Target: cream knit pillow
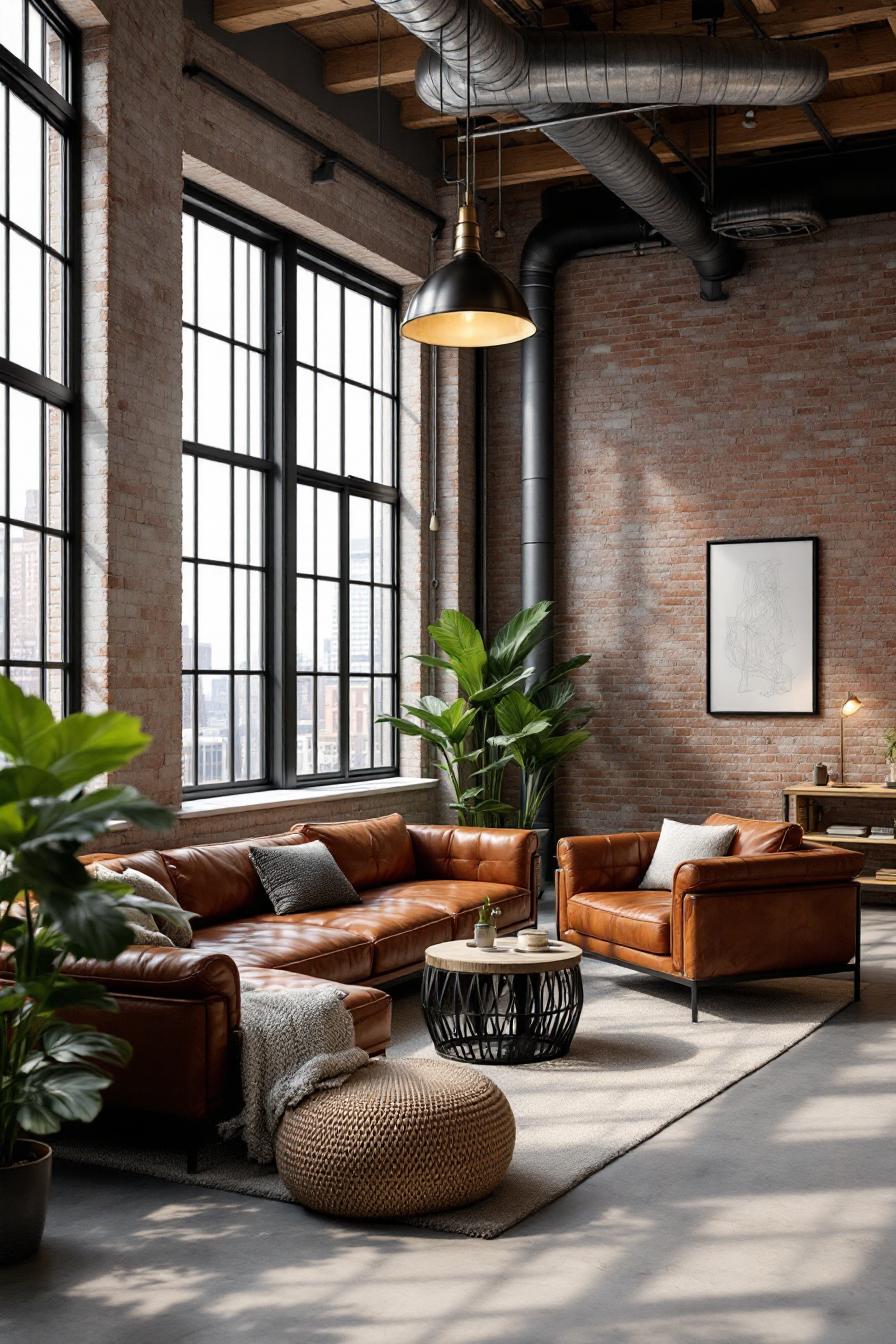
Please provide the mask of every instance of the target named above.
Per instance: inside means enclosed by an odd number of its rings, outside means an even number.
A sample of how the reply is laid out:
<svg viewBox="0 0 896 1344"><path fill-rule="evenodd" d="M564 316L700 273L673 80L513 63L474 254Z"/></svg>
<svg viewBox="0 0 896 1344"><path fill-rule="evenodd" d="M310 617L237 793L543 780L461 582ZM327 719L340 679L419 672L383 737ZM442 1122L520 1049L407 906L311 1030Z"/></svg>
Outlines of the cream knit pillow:
<svg viewBox="0 0 896 1344"><path fill-rule="evenodd" d="M640 889L671 890L676 869L682 863L704 858L720 857L727 855L738 829L736 825L714 826L685 824L664 818L658 843L646 874L639 885Z"/></svg>

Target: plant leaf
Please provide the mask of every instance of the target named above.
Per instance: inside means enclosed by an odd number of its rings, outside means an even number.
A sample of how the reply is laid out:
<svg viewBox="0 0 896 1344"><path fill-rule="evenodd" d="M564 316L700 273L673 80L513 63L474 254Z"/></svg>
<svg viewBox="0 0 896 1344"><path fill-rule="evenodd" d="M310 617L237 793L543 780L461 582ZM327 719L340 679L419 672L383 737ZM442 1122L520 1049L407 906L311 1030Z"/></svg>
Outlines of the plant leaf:
<svg viewBox="0 0 896 1344"><path fill-rule="evenodd" d="M516 668L519 663L529 652L546 638L543 628L551 609L551 603L542 601L517 613L497 632L489 648L489 659L491 670L498 676L503 676Z"/></svg>

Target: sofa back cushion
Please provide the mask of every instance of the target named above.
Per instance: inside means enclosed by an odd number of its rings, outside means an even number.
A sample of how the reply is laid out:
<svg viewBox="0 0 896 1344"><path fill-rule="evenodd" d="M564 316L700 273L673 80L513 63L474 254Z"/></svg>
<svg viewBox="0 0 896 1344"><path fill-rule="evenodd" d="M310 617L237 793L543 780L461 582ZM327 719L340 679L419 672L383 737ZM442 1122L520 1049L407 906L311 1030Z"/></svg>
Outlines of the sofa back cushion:
<svg viewBox="0 0 896 1344"><path fill-rule="evenodd" d="M779 821L763 821L722 814L713 814L706 818L705 824L714 826L735 824L737 830L728 854L745 857L767 853L796 851L800 849L803 836L802 827L794 823Z"/></svg>
<svg viewBox="0 0 896 1344"><path fill-rule="evenodd" d="M143 873L162 885L173 896L177 895L161 854L157 851L151 850L128 854L102 853L87 854L79 856L80 862L86 866L98 863L120 875L128 867Z"/></svg>
<svg viewBox="0 0 896 1344"><path fill-rule="evenodd" d="M340 869L357 891L412 880L416 875L414 852L406 824L400 814L367 820L322 824L303 823L294 828L294 834L306 840L321 841L329 850Z"/></svg>
<svg viewBox="0 0 896 1344"><path fill-rule="evenodd" d="M196 914L195 927L243 918L262 913L270 913L270 904L265 894L250 856L251 846L292 845L302 843L302 837L290 832L274 836L166 850L161 853L174 893L183 908Z"/></svg>

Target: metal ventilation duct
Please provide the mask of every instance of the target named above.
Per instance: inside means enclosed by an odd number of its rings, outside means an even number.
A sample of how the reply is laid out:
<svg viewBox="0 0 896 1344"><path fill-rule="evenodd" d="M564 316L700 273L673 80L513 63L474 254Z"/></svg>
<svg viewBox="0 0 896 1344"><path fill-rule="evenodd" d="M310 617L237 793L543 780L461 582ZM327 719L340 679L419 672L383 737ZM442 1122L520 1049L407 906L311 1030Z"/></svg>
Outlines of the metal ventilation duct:
<svg viewBox="0 0 896 1344"><path fill-rule="evenodd" d="M813 235L822 231L828 226L825 218L806 197L796 198L767 197L753 201L734 201L715 213L712 220L713 231L723 236L743 241Z"/></svg>
<svg viewBox="0 0 896 1344"><path fill-rule="evenodd" d="M820 54L805 46L781 48L766 43L590 34L537 35L507 26L480 0L375 0L378 5L431 48L418 65L417 92L432 107L466 108L467 6L469 2L471 103L477 109L512 108L534 122L585 112L597 101L689 103L797 103L813 97L825 84L828 70ZM739 258L735 246L712 231L708 217L681 179L667 172L652 153L621 121L610 119L544 128L546 134L693 261L703 281L718 281L738 272Z"/></svg>

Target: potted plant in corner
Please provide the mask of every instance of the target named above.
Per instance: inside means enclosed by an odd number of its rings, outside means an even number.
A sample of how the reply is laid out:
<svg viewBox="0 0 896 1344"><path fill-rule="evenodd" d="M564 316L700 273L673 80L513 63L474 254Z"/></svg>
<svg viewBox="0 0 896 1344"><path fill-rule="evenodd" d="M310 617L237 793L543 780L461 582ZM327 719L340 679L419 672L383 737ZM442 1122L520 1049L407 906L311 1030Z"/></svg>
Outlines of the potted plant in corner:
<svg viewBox="0 0 896 1344"><path fill-rule="evenodd" d="M64 973L71 958L112 959L134 940L125 918L128 906L180 920L180 913L137 897L125 883L95 881L76 857L78 849L106 831L113 819L125 819L151 829L170 825L170 814L129 787L88 787L100 776L123 765L143 750L149 740L134 717L121 713L75 714L57 722L47 704L0 676L0 1128L0 1263L14 1263L34 1253L41 1242L49 1188L51 1150L41 1137L57 1131L64 1121L91 1121L100 1110L102 1090L111 1082L102 1067L126 1062L131 1048L119 1038L65 1020L65 1011L82 1006L114 1010L115 1004L99 985Z"/></svg>
<svg viewBox="0 0 896 1344"><path fill-rule="evenodd" d="M889 787L896 789L896 727L891 727L885 731L883 741L885 748L885 758L888 768L888 776L885 784Z"/></svg>
<svg viewBox="0 0 896 1344"><path fill-rule="evenodd" d="M484 896L483 904L479 907L477 921L474 927L474 942L477 947L486 948L492 948L495 944L497 919L501 913L500 907L493 905L488 896Z"/></svg>

